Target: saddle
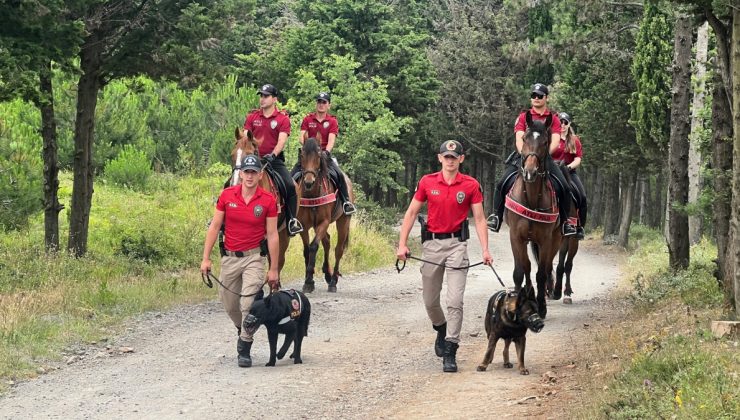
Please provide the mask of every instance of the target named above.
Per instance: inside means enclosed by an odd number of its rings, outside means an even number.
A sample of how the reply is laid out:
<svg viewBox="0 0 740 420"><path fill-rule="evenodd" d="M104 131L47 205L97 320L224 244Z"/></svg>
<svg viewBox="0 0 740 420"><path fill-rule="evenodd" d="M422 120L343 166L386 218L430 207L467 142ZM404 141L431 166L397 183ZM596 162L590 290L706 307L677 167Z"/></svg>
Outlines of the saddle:
<svg viewBox="0 0 740 420"><path fill-rule="evenodd" d="M287 190L282 178L278 175L272 166L268 164L263 167L265 172L267 175L267 179L272 189L267 192L272 192L275 199L278 205L278 213L281 213L284 202L284 198L287 194Z"/></svg>

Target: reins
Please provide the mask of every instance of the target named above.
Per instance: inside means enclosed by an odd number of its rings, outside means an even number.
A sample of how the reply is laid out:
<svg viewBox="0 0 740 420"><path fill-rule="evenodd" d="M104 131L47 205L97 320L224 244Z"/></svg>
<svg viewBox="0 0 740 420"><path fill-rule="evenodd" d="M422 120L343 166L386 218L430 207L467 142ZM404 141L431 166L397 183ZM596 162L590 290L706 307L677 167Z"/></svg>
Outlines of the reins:
<svg viewBox="0 0 740 420"><path fill-rule="evenodd" d="M420 258L414 257L409 254L406 254L407 259L411 259L441 267L457 270L462 270L474 267L480 265L484 264L483 260L477 263L464 266L457 267L449 266L443 263L438 263L430 261ZM395 266L398 272L399 273L405 269L406 265L406 260L403 260L401 265L401 260L397 258ZM502 287L507 288L503 282L492 265L489 266Z"/></svg>

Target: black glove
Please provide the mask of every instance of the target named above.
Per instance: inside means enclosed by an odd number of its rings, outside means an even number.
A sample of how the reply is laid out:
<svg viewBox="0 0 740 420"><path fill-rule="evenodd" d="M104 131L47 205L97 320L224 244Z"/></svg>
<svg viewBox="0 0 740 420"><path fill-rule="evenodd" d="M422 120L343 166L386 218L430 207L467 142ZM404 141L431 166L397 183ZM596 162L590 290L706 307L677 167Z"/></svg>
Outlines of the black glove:
<svg viewBox="0 0 740 420"><path fill-rule="evenodd" d="M322 152L327 159L331 159L331 152L327 150L326 150L322 151Z"/></svg>
<svg viewBox="0 0 740 420"><path fill-rule="evenodd" d="M271 153L267 154L263 157L263 158L266 162L271 164L275 159L275 155Z"/></svg>

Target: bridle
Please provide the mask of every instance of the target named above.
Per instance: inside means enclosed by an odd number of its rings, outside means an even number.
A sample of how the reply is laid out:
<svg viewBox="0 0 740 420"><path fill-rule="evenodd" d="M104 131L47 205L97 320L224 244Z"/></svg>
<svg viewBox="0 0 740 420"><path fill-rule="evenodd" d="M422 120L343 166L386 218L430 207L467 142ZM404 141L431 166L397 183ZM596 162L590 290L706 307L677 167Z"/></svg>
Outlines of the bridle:
<svg viewBox="0 0 740 420"><path fill-rule="evenodd" d="M532 152L522 156L520 167L519 169L522 176L523 181L529 183L535 182L537 177L544 177L546 173L546 168L543 164L541 166L542 160L536 153ZM526 161L532 156L536 159L537 163L536 164L535 178L530 180L524 175L526 174L524 166Z"/></svg>

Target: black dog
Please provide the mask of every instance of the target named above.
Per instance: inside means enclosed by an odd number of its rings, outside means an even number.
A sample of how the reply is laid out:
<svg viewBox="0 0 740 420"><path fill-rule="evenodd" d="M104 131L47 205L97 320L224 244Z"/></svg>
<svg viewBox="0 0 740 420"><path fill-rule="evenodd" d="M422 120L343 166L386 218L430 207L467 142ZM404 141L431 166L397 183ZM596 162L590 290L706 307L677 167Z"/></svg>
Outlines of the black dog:
<svg viewBox="0 0 740 420"><path fill-rule="evenodd" d="M530 372L525 368L524 357L527 328L536 333L540 332L544 326L544 322L539 316L534 288L525 286L518 292L499 291L489 298L485 319L485 327L489 341L483 362L478 366L477 371L485 371L492 360L497 341L502 337L505 341L505 346L503 351L504 367L509 368L513 367L509 360L509 345L514 340L516 348L519 373L526 376Z"/></svg>
<svg viewBox="0 0 740 420"><path fill-rule="evenodd" d="M294 343L293 353L288 357L293 358L295 364L302 364L301 353L301 347L303 339L307 335L310 318L311 305L304 293L292 290L277 291L253 303L248 316L244 319L243 328L253 334L263 323L267 328L270 351L270 357L266 366L275 366L276 360L284 357L290 345ZM285 334L285 340L278 353L276 353L278 334Z"/></svg>

